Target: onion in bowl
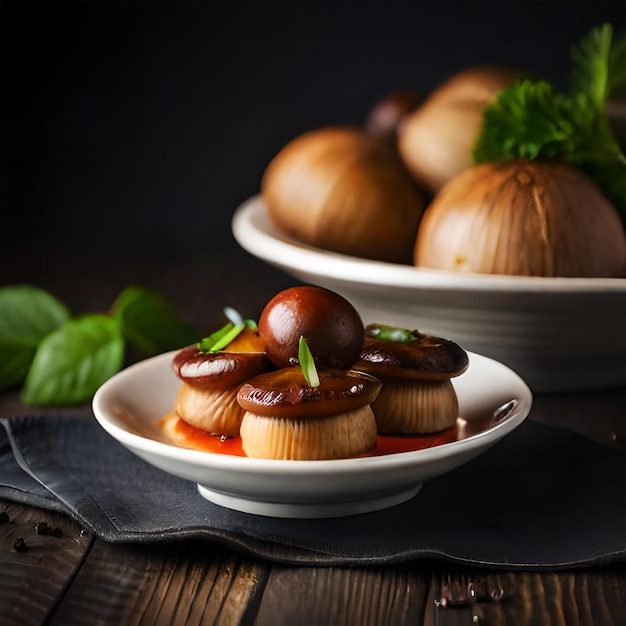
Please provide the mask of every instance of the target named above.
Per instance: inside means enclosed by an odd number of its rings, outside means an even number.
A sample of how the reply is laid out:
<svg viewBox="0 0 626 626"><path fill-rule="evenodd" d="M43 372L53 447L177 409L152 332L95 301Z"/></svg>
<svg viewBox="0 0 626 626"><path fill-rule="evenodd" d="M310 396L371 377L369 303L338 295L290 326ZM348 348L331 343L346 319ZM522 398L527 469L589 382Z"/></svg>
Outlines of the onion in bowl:
<svg viewBox="0 0 626 626"><path fill-rule="evenodd" d="M301 242L328 250L358 257L398 263L411 263L413 244L426 200L425 195L407 171L400 158L388 142L369 136L362 128L334 126L309 131L289 142L270 162L262 178L261 193L271 221L279 231Z"/></svg>
<svg viewBox="0 0 626 626"><path fill-rule="evenodd" d="M486 163L472 167L455 177L439 192L425 211L417 236L414 257L415 265L427 268L481 273L552 277L623 277L626 269L626 239L620 218L615 208L600 190L582 171L562 163L517 159L500 163Z"/></svg>
<svg viewBox="0 0 626 626"><path fill-rule="evenodd" d="M403 120L398 133L398 149L409 170L422 187L433 195L449 180L472 165L472 150L480 131L485 107L493 100L497 93L523 75L523 71L515 68L496 66L479 66L469 68L454 75L433 91L424 102Z"/></svg>

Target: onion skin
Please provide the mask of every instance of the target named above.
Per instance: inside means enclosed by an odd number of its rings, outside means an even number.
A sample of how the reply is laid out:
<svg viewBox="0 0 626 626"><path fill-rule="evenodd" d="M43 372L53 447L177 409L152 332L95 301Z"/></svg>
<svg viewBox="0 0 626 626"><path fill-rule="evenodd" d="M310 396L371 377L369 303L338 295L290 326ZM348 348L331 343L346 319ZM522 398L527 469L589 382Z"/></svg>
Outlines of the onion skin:
<svg viewBox="0 0 626 626"><path fill-rule="evenodd" d="M472 151L480 132L484 109L495 97L497 93L523 75L524 71L514 68L495 66L480 66L467 69L454 75L433 91L420 107L405 118L399 130L398 149L409 170L422 187L432 195L436 194L446 182L473 164Z"/></svg>
<svg viewBox="0 0 626 626"><path fill-rule="evenodd" d="M425 194L411 177L394 148L388 142L369 136L364 130L354 127L339 127L333 126L306 132L287 144L268 165L262 179L261 191L270 219L278 231L306 244L352 256L397 263L410 263L415 235L426 201Z"/></svg>
<svg viewBox="0 0 626 626"><path fill-rule="evenodd" d="M581 171L565 164L516 159L508 162L475 166L458 175L443 188L425 211L416 242L414 260L415 265L435 269L494 274L554 277L623 277L626 269L626 237L617 211L595 184Z"/></svg>

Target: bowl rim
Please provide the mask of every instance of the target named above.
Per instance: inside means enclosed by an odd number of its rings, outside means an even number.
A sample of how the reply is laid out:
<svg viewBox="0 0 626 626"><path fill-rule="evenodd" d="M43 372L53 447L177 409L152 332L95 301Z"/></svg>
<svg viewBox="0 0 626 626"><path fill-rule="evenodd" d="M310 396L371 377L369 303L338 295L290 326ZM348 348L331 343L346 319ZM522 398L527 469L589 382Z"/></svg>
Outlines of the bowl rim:
<svg viewBox="0 0 626 626"><path fill-rule="evenodd" d="M330 275L335 279L363 285L395 287L409 289L425 289L435 291L459 291L560 293L614 293L626 296L626 278L592 278L515 276L458 272L422 268L354 257L314 247L297 241L278 232L271 222L261 195L257 194L247 199L236 208L231 221L232 232L236 240L244 250L272 265L291 271L297 271L313 275Z"/></svg>

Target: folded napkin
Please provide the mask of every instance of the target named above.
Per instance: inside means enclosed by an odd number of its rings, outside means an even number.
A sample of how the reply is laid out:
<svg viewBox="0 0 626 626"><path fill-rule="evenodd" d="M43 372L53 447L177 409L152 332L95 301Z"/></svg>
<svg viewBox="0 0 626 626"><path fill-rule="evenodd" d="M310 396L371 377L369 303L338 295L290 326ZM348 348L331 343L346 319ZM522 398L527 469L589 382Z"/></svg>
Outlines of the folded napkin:
<svg viewBox="0 0 626 626"><path fill-rule="evenodd" d="M382 511L333 519L281 519L236 512L211 503L200 496L195 484L164 473L135 456L107 434L93 418L48 416L2 419L0 431L0 497L66 513L103 540L114 542L156 542L205 537L267 560L304 565L373 565L425 558L508 569L551 569L626 560L626 454L565 430L546 426L528 420L482 455L455 470L425 483L420 492L410 501Z"/></svg>

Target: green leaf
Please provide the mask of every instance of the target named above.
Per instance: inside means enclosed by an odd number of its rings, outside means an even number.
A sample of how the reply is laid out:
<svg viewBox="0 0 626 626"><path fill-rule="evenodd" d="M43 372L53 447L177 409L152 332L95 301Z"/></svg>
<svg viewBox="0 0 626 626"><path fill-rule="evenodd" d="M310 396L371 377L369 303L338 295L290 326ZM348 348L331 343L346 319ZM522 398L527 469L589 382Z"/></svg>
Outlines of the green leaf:
<svg viewBox="0 0 626 626"><path fill-rule="evenodd" d="M195 327L181 319L172 305L159 294L148 288L140 286L130 286L123 290L114 303L112 309L112 313L118 321L124 337L143 352L147 357L190 345L196 341L200 333Z"/></svg>
<svg viewBox="0 0 626 626"><path fill-rule="evenodd" d="M407 343L419 339L422 335L416 330L408 330L408 329L381 324L370 324L366 330L366 336L386 341L401 343Z"/></svg>
<svg viewBox="0 0 626 626"><path fill-rule="evenodd" d="M604 24L592 29L579 40L571 49L571 56L573 64L570 76L570 95L575 98L578 94L585 94L585 99L578 101L585 104L582 108L591 119L599 112L603 110L608 95L609 61L611 54L612 28L611 24Z"/></svg>
<svg viewBox="0 0 626 626"><path fill-rule="evenodd" d="M69 311L60 301L43 289L27 285L0 287L0 390L20 383L25 379L38 346L42 339L51 332L63 325L69 318Z"/></svg>
<svg viewBox="0 0 626 626"><path fill-rule="evenodd" d="M300 335L299 342L298 357L300 366L307 384L312 387L316 387L320 385L319 377L312 354L304 337Z"/></svg>
<svg viewBox="0 0 626 626"><path fill-rule="evenodd" d="M577 129L576 125L570 118L566 97L556 91L549 83L542 81L519 80L501 91L492 104L485 109L481 133L474 147L473 155L476 163L497 162L523 157L532 159L541 158L553 159L561 156L572 148Z"/></svg>
<svg viewBox="0 0 626 626"><path fill-rule="evenodd" d="M610 55L609 64L608 87L607 86L608 96L612 95L622 87L626 87L626 35L622 35L621 37L614 41Z"/></svg>
<svg viewBox="0 0 626 626"><path fill-rule="evenodd" d="M473 156L475 163L498 162L524 157L537 160L558 161L577 167L586 173L606 195L618 211L626 225L626 159L613 135L606 111L606 99L612 89L626 81L626 40L622 39L612 46L612 28L608 23L591 30L572 49L573 65L568 96L559 92L545 81L518 81L501 91L495 99L484 111L481 133L474 147Z"/></svg>
<svg viewBox="0 0 626 626"><path fill-rule="evenodd" d="M207 337L203 338L197 345L199 351L207 353L215 353L227 346L232 341L242 332L245 327L244 323L237 325L231 322L230 322Z"/></svg>
<svg viewBox="0 0 626 626"><path fill-rule="evenodd" d="M227 318L231 320L222 327L196 344L199 351L207 353L214 353L223 349L241 333L246 328L256 332L258 331L257 323L251 319L245 319L234 309L230 307L225 307L224 312Z"/></svg>
<svg viewBox="0 0 626 626"><path fill-rule="evenodd" d="M123 361L124 349L124 341L117 321L112 317L101 314L92 314L68 321L65 325L48 335L39 345L22 391L22 400L28 405L65 405L76 404L88 401L102 384L120 369Z"/></svg>

